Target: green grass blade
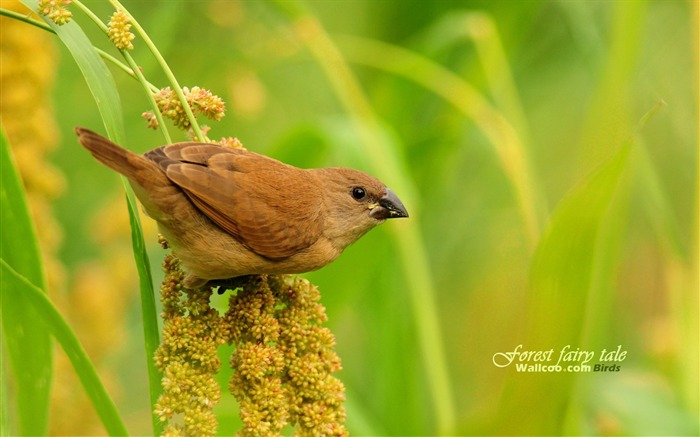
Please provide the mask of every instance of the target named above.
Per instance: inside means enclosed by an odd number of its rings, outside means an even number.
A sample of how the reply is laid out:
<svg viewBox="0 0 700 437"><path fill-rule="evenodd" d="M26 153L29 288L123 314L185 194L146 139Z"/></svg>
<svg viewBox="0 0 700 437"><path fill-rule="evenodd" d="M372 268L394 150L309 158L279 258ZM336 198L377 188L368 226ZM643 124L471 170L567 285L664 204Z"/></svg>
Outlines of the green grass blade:
<svg viewBox="0 0 700 437"><path fill-rule="evenodd" d="M553 215L548 229L537 248L531 267L531 288L539 305L533 305L540 312L533 317L533 329L545 331L538 334L537 338L549 335L559 338L564 334L553 332L548 334L552 325L561 327L561 331L572 332L583 315L578 301L584 299L590 282L590 275L596 243L602 219L609 206L612 195L616 188L621 174L626 164L629 151L629 144L622 149L608 162L590 177L578 186L561 201ZM553 322L549 326L541 321ZM577 332L571 340L579 338ZM567 301L557 302L559 298Z"/></svg>
<svg viewBox="0 0 700 437"><path fill-rule="evenodd" d="M41 289L34 285L26 278L13 269L4 259L0 257L0 266L2 274L2 288L13 290L13 294L22 296L28 304L24 311L32 307L39 316L31 321L40 327L48 334L52 334L64 350L71 362L80 380L108 433L113 436L121 436L129 434L117 411L116 407L104 388L94 367L77 337L46 295ZM37 319L42 321L45 323L37 323Z"/></svg>
<svg viewBox="0 0 700 437"><path fill-rule="evenodd" d="M126 142L120 98L113 76L96 49L75 20L59 27L48 19L47 22L67 47L81 71L98 107L109 138L120 145ZM154 293L150 271L150 264L144 247L143 236L135 200L130 188L124 179L132 231L133 249L139 275L142 306L142 313L151 399L151 411L160 391L160 378L151 360L159 343L158 328L158 318L155 308ZM160 434L161 427L160 422L153 417L154 433ZM23 0L24 4L36 11L37 3L31 0Z"/></svg>
<svg viewBox="0 0 700 437"><path fill-rule="evenodd" d="M9 414L9 396L7 384L3 383L0 386L0 436L7 436L11 435L10 431ZM6 371L4 363L7 361L5 348L0 348L0 375L2 375L2 380L7 381Z"/></svg>
<svg viewBox="0 0 700 437"><path fill-rule="evenodd" d="M356 400L356 394L348 387L346 387L346 394L347 398L346 403L347 414L349 419L347 425L351 435L366 436L376 436L385 435L389 434L385 430L381 429L376 420L362 403Z"/></svg>
<svg viewBox="0 0 700 437"><path fill-rule="evenodd" d="M668 195L663 187L656 164L649 155L646 145L639 148L637 169L639 182L647 196L644 205L648 216L658 236L672 255L686 261L690 258L689 241L684 241L677 219L670 204Z"/></svg>
<svg viewBox="0 0 700 437"><path fill-rule="evenodd" d="M73 20L59 27L50 20L45 20L54 31L72 55L82 74L94 98L109 137L115 142L123 144L125 139L124 128L120 99L112 74L98 54L87 36L77 23ZM37 13L37 2L32 0L21 0L25 5Z"/></svg>
<svg viewBox="0 0 700 437"><path fill-rule="evenodd" d="M537 190L527 159L527 150L519 133L505 116L492 105L487 98L474 87L454 73L430 59L416 52L375 40L353 36L345 36L339 39L349 61L391 73L419 84L442 98L473 121L491 143L505 173L511 182L522 217L529 246L535 247L541 231L541 218L544 210L542 196Z"/></svg>
<svg viewBox="0 0 700 437"><path fill-rule="evenodd" d="M48 31L54 33L50 26L45 23L41 21L36 20L24 14L11 10L3 8L0 8L0 15L5 16L24 22L28 24Z"/></svg>
<svg viewBox="0 0 700 437"><path fill-rule="evenodd" d="M151 412L154 435L161 435L163 431L163 424L153 412L153 407L162 393L160 375L153 358L160 341L156 305L153 289L153 281L151 273L150 263L144 242L143 232L139 219L136 200L133 192L123 178L126 191L126 200L128 205L132 237L132 246L137 268L139 274L141 303L147 363L147 368L149 384L149 392L151 404Z"/></svg>
<svg viewBox="0 0 700 437"><path fill-rule="evenodd" d="M23 435L40 435L46 433L48 422L48 412L52 370L52 342L42 323L36 323L39 318L36 312L28 303L27 299L12 287L6 287L4 281L0 293L0 316L2 320L3 335L15 379L17 432ZM37 239L24 194L23 187L14 163L4 132L0 128L0 172L1 176L0 197L0 220L3 229L0 239L0 255L15 270L19 272L44 293L46 289L45 275ZM7 391L9 371L2 368L3 392Z"/></svg>
<svg viewBox="0 0 700 437"><path fill-rule="evenodd" d="M554 212L549 225L536 249L530 269L530 282L529 325L528 338L523 342L527 350L546 351L553 349L553 361L558 360L560 350L568 345L574 350L579 346L585 325L592 285L596 277L597 269L605 268L596 257L605 225L604 221L622 174L627 165L630 146L629 142L595 172L572 190L559 204ZM505 403L500 411L499 432L507 434L513 433L559 435L564 427L565 414L576 377L575 373L541 373L525 379L522 374L514 374L503 397ZM523 409L523 405L538 405L538 415Z"/></svg>
<svg viewBox="0 0 700 437"><path fill-rule="evenodd" d="M190 123L190 127L198 141L205 142L206 138L193 112L192 108L188 103L182 88L174 74L155 44L140 24L122 4L117 0L110 0L113 6L125 13L128 17L130 22L143 40L143 42L148 48L170 82L172 91L175 92ZM163 132L167 135L167 130L163 127ZM155 113L158 114L159 110L155 107ZM163 120L159 118L159 121L162 126Z"/></svg>

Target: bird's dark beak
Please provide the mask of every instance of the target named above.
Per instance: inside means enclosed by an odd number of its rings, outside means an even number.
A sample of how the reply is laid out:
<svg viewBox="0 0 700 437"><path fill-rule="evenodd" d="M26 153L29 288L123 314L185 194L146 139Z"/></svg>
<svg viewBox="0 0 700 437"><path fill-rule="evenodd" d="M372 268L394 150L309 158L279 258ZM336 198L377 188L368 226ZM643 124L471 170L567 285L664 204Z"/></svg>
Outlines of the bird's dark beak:
<svg viewBox="0 0 700 437"><path fill-rule="evenodd" d="M408 217L409 215L406 209L398 197L391 190L387 188L384 196L380 198L376 207L371 210L370 216L378 220L382 220L392 218L397 218Z"/></svg>

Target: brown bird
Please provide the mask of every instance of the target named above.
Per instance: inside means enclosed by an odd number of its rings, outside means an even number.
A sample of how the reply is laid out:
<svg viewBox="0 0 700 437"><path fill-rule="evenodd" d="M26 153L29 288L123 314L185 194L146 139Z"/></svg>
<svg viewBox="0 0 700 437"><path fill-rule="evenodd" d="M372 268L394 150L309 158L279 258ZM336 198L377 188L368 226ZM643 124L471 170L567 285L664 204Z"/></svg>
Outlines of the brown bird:
<svg viewBox="0 0 700 437"><path fill-rule="evenodd" d="M188 273L184 285L194 288L205 285L209 281L254 274L302 273L318 269L335 260L343 250L377 225L390 218L409 217L406 209L397 196L380 181L360 171L344 168L300 169L250 151L208 143L186 142L158 147L140 156L87 129L76 128L80 143L101 163L127 177L147 214L157 221L160 230Z"/></svg>

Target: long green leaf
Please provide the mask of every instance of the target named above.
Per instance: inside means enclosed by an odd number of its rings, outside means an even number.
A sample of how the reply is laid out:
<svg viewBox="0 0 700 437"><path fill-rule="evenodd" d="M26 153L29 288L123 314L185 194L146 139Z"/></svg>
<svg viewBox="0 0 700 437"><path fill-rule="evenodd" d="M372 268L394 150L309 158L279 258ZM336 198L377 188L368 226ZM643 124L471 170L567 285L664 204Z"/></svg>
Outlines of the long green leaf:
<svg viewBox="0 0 700 437"><path fill-rule="evenodd" d="M490 141L505 173L510 179L525 226L526 235L529 243L534 247L540 234L543 205L542 195L538 192L527 159L527 148L520 134L506 117L496 108L477 89L454 73L425 56L398 46L366 38L345 36L339 39L350 62L368 66L392 73L419 84L442 98L474 122L476 126Z"/></svg>
<svg viewBox="0 0 700 437"><path fill-rule="evenodd" d="M0 266L2 274L2 288L13 289L13 294L22 296L27 304L25 310L33 308L39 317L32 322L39 325L48 334L52 334L64 350L71 362L85 390L92 402L108 433L113 436L122 436L128 434L126 428L119 415L116 407L104 388L94 367L75 334L42 290L34 285L26 278L13 269L4 259L0 257ZM37 319L43 321L43 323L37 323Z"/></svg>
<svg viewBox="0 0 700 437"><path fill-rule="evenodd" d="M125 138L123 120L120 99L112 74L98 54L87 36L74 19L60 27L50 20L46 19L46 23L52 28L70 52L84 77L89 88L96 102L109 137L117 143L125 143ZM21 0L24 4L37 13L37 2L33 0Z"/></svg>
<svg viewBox="0 0 700 437"><path fill-rule="evenodd" d="M556 208L549 225L536 249L530 271L529 331L524 343L524 351L547 351L553 348L553 361L557 360L562 349L568 345L573 351L579 347L586 317L587 303L597 269L605 268L597 263L595 257L601 236L602 223L627 163L631 144L627 143L616 155L569 193ZM518 372L510 381L503 398L505 402L500 412L499 433L510 434L514 433L548 435L557 435L562 432L571 391L576 377L576 373L539 373L526 375ZM523 409L523 405L537 405L538 414ZM544 365L553 365L557 362L548 362Z"/></svg>
<svg viewBox="0 0 700 437"><path fill-rule="evenodd" d="M70 52L81 71L98 107L109 138L120 145L125 143L122 109L118 92L113 76L96 49L80 27L74 20L62 26L58 26L50 20L46 20ZM158 318L155 308L154 292L150 272L150 264L144 248L143 234L134 196L127 182L123 179L126 192L132 230L132 241L134 254L139 274L145 342L151 401L151 410L160 393L160 379L152 359L159 343L158 326ZM155 434L160 434L162 429L160 422L153 416L152 421ZM36 12L38 4L32 0L21 0L26 5Z"/></svg>
<svg viewBox="0 0 700 437"><path fill-rule="evenodd" d="M150 263L144 242L143 233L139 219L136 201L132 190L125 184L127 189L126 198L128 206L131 228L133 251L139 275L142 314L149 384L149 391L151 406L153 430L155 435L161 435L163 431L163 424L153 412L153 407L162 393L162 389L160 381L160 374L153 358L160 342L156 307Z"/></svg>
<svg viewBox="0 0 700 437"><path fill-rule="evenodd" d="M37 323L37 314L24 297L11 287L6 287L4 281L0 293L0 316L2 320L3 334L16 383L16 392L17 432L23 435L37 435L46 433L48 421L48 410L52 368L52 346L50 337L41 323ZM45 294L46 290L45 276L37 239L24 194L23 188L4 134L0 127L0 171L1 175L0 198L0 219L2 226L2 234L0 238L0 256ZM8 370L2 368L3 386L7 384Z"/></svg>

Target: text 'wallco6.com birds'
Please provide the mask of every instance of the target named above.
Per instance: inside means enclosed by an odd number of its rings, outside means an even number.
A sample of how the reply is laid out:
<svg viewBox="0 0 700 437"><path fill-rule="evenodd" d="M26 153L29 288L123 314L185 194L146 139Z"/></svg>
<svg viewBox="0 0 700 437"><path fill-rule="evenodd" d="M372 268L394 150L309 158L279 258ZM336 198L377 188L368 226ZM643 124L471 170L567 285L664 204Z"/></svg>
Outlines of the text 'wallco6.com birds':
<svg viewBox="0 0 700 437"><path fill-rule="evenodd" d="M88 129L76 128L80 143L100 162L127 177L148 215L158 222L159 229L188 273L184 284L195 289L211 281L253 274L301 273L319 269L337 258L344 249L379 224L390 218L408 217L407 210L397 196L380 181L360 171L344 168L300 169L250 151L208 143L188 142L162 146L140 155L129 151Z"/></svg>

